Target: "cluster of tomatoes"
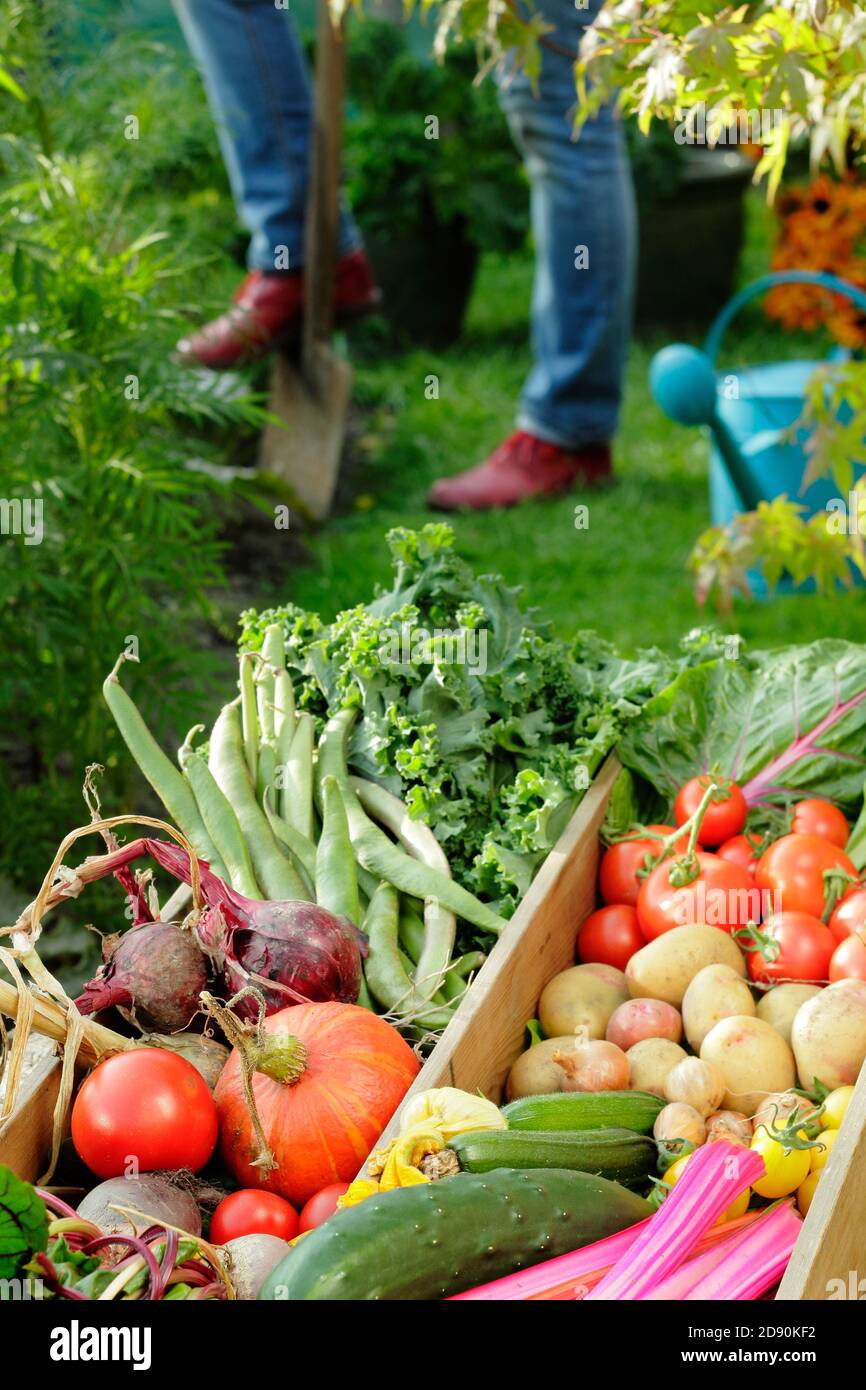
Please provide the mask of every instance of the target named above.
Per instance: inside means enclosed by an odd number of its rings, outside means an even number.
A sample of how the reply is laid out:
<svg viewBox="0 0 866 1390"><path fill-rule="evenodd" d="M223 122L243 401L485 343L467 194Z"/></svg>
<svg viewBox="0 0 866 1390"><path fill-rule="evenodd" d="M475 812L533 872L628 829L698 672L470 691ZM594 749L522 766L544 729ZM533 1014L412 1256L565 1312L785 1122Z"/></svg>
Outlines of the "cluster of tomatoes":
<svg viewBox="0 0 866 1390"><path fill-rule="evenodd" d="M747 803L740 788L733 782L705 775L690 779L678 792L674 806L675 825L651 824L610 845L601 858L598 889L605 905L588 917L579 934L578 953L582 962L602 962L623 970L634 953L663 933L685 924L706 923L733 933L746 952L751 980L765 986L782 980L821 983L866 976L866 884L845 850L851 832L845 815L827 799L810 798L793 805L788 830L775 838L746 833Z"/></svg>

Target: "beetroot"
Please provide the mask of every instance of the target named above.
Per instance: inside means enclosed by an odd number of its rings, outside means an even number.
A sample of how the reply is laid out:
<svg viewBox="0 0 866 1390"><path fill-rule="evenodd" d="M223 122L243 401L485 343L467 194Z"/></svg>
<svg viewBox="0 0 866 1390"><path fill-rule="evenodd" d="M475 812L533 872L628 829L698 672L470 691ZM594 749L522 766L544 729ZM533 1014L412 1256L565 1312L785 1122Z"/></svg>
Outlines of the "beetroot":
<svg viewBox="0 0 866 1390"><path fill-rule="evenodd" d="M366 954L366 940L347 919L339 918L316 905L300 901L272 902L251 900L238 893L200 862L201 895L206 905L195 928L201 946L223 976L226 989L231 994L250 984L263 993L268 1014L296 1003L333 1001L355 1003L360 990L362 954ZM178 846L154 839L140 839L106 858L103 871L110 872L144 854L150 854L159 865L184 882L191 882L188 855ZM257 1010L254 999L244 998L235 1009L243 1019L256 1018Z"/></svg>
<svg viewBox="0 0 866 1390"><path fill-rule="evenodd" d="M129 1013L137 1024L145 1030L172 1033L183 1030L200 1009L199 995L207 985L207 960L195 937L177 925L157 921L136 926L104 943L108 950L105 962L75 1002L80 1012L85 1015L113 1006Z"/></svg>

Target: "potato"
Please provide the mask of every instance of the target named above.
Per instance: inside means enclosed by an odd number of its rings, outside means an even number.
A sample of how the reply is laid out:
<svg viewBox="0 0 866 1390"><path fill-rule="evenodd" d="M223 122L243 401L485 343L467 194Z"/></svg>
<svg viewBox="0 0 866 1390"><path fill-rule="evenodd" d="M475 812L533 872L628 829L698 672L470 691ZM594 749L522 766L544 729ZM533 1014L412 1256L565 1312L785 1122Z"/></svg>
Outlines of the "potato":
<svg viewBox="0 0 866 1390"><path fill-rule="evenodd" d="M558 974L546 986L539 1001L538 1014L542 1029L547 1038L572 1034L578 1029L586 1029L591 1039L603 1040L608 1022L616 1007L630 997L623 972L605 964L595 963L575 966Z"/></svg>
<svg viewBox="0 0 866 1390"><path fill-rule="evenodd" d="M562 1068L551 1060L555 1052L571 1053L575 1050L576 1040L574 1034L547 1039L533 1046L519 1056L510 1071L506 1085L506 1097L511 1100L531 1095L556 1093L563 1090L566 1075Z"/></svg>
<svg viewBox="0 0 866 1390"><path fill-rule="evenodd" d="M792 1044L801 1086L811 1090L815 1077L831 1089L855 1083L866 1055L866 982L855 980L843 980L828 986L801 1005L792 1024Z"/></svg>
<svg viewBox="0 0 866 1390"><path fill-rule="evenodd" d="M606 1033L606 1039L624 1050L646 1038L666 1038L677 1043L682 1035L682 1022L679 1012L672 1006L656 999L630 999L617 1007L608 1022Z"/></svg>
<svg viewBox="0 0 866 1390"><path fill-rule="evenodd" d="M746 972L745 964L739 948L731 936L720 928L701 925L685 925L666 932L635 953L628 963L625 976L632 997L654 997L680 1008L687 987L700 970L711 964L726 964L743 978Z"/></svg>
<svg viewBox="0 0 866 1390"><path fill-rule="evenodd" d="M684 1049L676 1043L667 1039L652 1038L640 1041L632 1046L626 1053L630 1066L631 1089L650 1092L663 1098L665 1082L668 1074L678 1063L685 1059L687 1055Z"/></svg>
<svg viewBox="0 0 866 1390"><path fill-rule="evenodd" d="M720 1020L735 1015L755 1015L755 1003L748 985L737 971L725 964L712 964L698 971L686 989L682 1006L683 1026L688 1043L694 1052L699 1052L705 1037Z"/></svg>
<svg viewBox="0 0 866 1390"><path fill-rule="evenodd" d="M751 1117L769 1092L788 1090L795 1082L795 1067L793 1054L784 1039L766 1021L747 1015L736 1015L719 1021L706 1036L700 1050L700 1057L717 1068L726 1083L723 1107Z"/></svg>
<svg viewBox="0 0 866 1390"><path fill-rule="evenodd" d="M757 1016L770 1024L790 1045L793 1020L801 1005L821 992L821 986L799 983L783 983L772 988L759 999L757 1006Z"/></svg>

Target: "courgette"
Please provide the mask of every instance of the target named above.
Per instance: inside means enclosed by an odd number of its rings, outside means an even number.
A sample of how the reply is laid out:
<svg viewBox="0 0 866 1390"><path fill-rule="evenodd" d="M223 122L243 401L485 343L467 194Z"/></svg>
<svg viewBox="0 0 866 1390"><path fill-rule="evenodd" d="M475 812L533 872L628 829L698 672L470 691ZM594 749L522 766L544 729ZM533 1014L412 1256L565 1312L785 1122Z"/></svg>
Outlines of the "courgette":
<svg viewBox="0 0 866 1390"><path fill-rule="evenodd" d="M486 1173L503 1168L523 1170L550 1168L569 1169L598 1175L627 1186L646 1183L648 1176L656 1171L657 1147L654 1139L620 1128L574 1132L491 1130L460 1134L449 1141L449 1146L456 1154L463 1170L474 1173Z"/></svg>
<svg viewBox="0 0 866 1390"><path fill-rule="evenodd" d="M608 1180L577 1172L545 1169L530 1173L502 1170L486 1175L461 1174L376 1195L337 1213L305 1237L270 1273L258 1297L264 1300L428 1300L446 1297L583 1246L631 1226L652 1213L647 1201Z"/></svg>
<svg viewBox="0 0 866 1390"><path fill-rule="evenodd" d="M666 1102L658 1096L643 1091L602 1091L598 1092L565 1092L525 1097L511 1102L502 1109L510 1128L516 1130L575 1131L616 1126L641 1134L651 1134L656 1119Z"/></svg>

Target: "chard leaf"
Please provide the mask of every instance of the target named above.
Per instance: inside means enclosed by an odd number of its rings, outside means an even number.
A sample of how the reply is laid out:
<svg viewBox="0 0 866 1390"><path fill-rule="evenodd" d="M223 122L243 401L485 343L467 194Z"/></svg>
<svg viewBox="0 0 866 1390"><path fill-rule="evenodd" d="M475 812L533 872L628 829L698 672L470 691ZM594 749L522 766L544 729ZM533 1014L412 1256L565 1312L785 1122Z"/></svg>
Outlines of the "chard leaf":
<svg viewBox="0 0 866 1390"><path fill-rule="evenodd" d="M0 1278L12 1278L19 1266L35 1252L45 1250L48 1238L48 1220L45 1205L31 1185L17 1177L9 1167L0 1166Z"/></svg>
<svg viewBox="0 0 866 1390"><path fill-rule="evenodd" d="M806 645L753 653L748 660L717 658L682 672L670 686L645 704L640 718L627 727L618 749L624 765L640 774L671 801L682 782L701 772L718 772L738 782L751 806L779 805L796 796L824 796L852 811L861 802L866 768L866 646L833 639L825 639Z"/></svg>

